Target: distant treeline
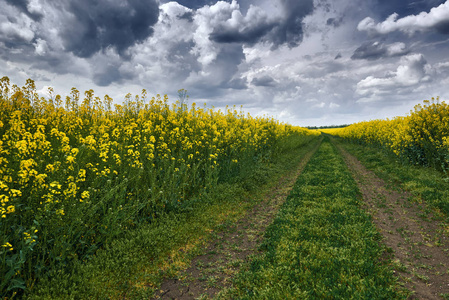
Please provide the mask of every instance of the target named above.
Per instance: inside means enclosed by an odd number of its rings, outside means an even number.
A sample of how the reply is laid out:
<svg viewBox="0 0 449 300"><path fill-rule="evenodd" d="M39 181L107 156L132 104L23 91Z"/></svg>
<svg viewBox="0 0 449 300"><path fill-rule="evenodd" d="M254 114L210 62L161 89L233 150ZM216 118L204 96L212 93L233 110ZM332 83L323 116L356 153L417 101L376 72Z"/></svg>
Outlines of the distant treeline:
<svg viewBox="0 0 449 300"><path fill-rule="evenodd" d="M337 128L343 128L348 126L351 124L345 124L343 125L337 125L321 126L311 126L305 127L308 129L320 129Z"/></svg>

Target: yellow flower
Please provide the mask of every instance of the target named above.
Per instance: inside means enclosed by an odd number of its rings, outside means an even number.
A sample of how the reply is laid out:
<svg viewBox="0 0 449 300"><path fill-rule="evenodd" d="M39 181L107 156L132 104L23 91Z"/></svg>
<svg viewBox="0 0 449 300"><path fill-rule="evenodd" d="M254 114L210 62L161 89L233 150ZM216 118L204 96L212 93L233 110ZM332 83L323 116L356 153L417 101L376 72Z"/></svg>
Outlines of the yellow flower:
<svg viewBox="0 0 449 300"><path fill-rule="evenodd" d="M22 196L22 192L20 190L12 189L8 192L10 193L10 197L12 197L13 198Z"/></svg>
<svg viewBox="0 0 449 300"><path fill-rule="evenodd" d="M16 212L15 211L15 207L11 205L7 207L7 212L8 214Z"/></svg>
<svg viewBox="0 0 449 300"><path fill-rule="evenodd" d="M46 171L47 173L51 173L54 172L55 168L53 164L48 164L46 167Z"/></svg>
<svg viewBox="0 0 449 300"><path fill-rule="evenodd" d="M85 200L89 198L90 196L89 191L84 191L83 193L82 191L81 197L84 201Z"/></svg>
<svg viewBox="0 0 449 300"><path fill-rule="evenodd" d="M35 177L37 184L42 186L45 182L45 180L47 177L47 175L45 174L39 174Z"/></svg>
<svg viewBox="0 0 449 300"><path fill-rule="evenodd" d="M21 140L16 143L16 148L18 149L19 153L23 155L27 154L28 150L28 146L27 148L28 142L25 140Z"/></svg>
<svg viewBox="0 0 449 300"><path fill-rule="evenodd" d="M78 173L78 177L77 182L84 182L86 178L86 170L84 169L80 169Z"/></svg>
<svg viewBox="0 0 449 300"><path fill-rule="evenodd" d="M73 156L69 155L66 159L66 161L70 164L74 162L75 160L75 158Z"/></svg>
<svg viewBox="0 0 449 300"><path fill-rule="evenodd" d="M75 156L79 153L79 149L77 148L72 148L71 153L74 157Z"/></svg>
<svg viewBox="0 0 449 300"><path fill-rule="evenodd" d="M6 242L6 243L1 246L5 248L10 248L7 250L11 251L13 250L13 249L12 245L8 242Z"/></svg>
<svg viewBox="0 0 449 300"><path fill-rule="evenodd" d="M0 180L0 190L8 191L9 188L8 187L4 182Z"/></svg>
<svg viewBox="0 0 449 300"><path fill-rule="evenodd" d="M50 187L53 188L57 189L61 189L61 185L58 181L54 181L50 183Z"/></svg>
<svg viewBox="0 0 449 300"><path fill-rule="evenodd" d="M76 196L77 188L78 190L76 183L72 182L71 181L68 185L68 187L65 191L64 189L64 195L70 197L70 196L74 197Z"/></svg>

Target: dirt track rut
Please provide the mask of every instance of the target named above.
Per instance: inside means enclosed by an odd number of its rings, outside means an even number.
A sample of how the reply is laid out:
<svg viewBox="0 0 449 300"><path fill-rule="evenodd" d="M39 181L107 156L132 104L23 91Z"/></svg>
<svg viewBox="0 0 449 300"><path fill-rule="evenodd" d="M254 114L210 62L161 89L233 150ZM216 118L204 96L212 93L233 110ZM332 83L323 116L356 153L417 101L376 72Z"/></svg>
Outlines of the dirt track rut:
<svg viewBox="0 0 449 300"><path fill-rule="evenodd" d="M391 189L386 183L366 168L353 156L341 147L337 145L356 182L363 197L364 208L372 215L374 223L383 237L383 242L389 250L386 259L391 259L393 267L401 285L411 292L409 299L443 299L440 295L449 294L449 226L441 221L422 203L414 202L411 194L398 188ZM280 206L285 200L299 175L319 145L315 149L306 155L296 171L280 179L273 189L250 211L236 224L228 224L225 230L219 233L204 251L204 254L193 259L189 267L176 278L168 279L163 283L155 299L205 299L214 297L220 290L230 286L232 277L237 273L240 267L251 255L256 254L266 228L272 221Z"/></svg>
<svg viewBox="0 0 449 300"><path fill-rule="evenodd" d="M154 299L197 299L212 298L223 289L230 286L231 279L238 271L241 265L252 255L258 253L258 249L267 227L273 220L278 210L290 192L297 178L321 143L318 143L314 149L306 154L296 170L281 178L270 192L266 194L263 200L250 211L236 224L228 224L227 229L217 235L216 239L211 242L203 254L193 259L189 267L176 278L169 279L165 281Z"/></svg>
<svg viewBox="0 0 449 300"><path fill-rule="evenodd" d="M448 235L449 229L448 225L443 223L422 203L412 202L412 195L400 189L389 189L384 181L377 177L373 172L366 169L357 159L342 148L338 146L356 181L363 196L364 206L371 215L376 226L384 238L383 242L391 251L392 259L396 274L399 278L401 284L413 293L408 299L444 299L439 295L449 293L449 240Z"/></svg>

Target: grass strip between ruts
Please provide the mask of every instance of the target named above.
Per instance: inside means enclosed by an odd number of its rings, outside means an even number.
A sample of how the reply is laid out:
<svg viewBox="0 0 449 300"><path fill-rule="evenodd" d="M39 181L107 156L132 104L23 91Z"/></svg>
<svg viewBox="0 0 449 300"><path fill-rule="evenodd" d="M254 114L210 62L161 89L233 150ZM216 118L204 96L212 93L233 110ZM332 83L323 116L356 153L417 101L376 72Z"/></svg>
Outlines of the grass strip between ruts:
<svg viewBox="0 0 449 300"><path fill-rule="evenodd" d="M298 179L290 195L280 210L273 224L268 227L265 240L262 245L263 255L254 258L249 265L235 278L233 287L218 296L222 298L243 299L396 299L402 297L397 291L393 272L386 261L382 259L384 248L379 242L381 238L371 221L371 217L360 208L358 188L342 158L326 136L321 146L312 158Z"/></svg>
<svg viewBox="0 0 449 300"><path fill-rule="evenodd" d="M404 189L411 192L418 203L424 202L434 208L439 215L449 223L449 184L448 186L449 175L432 168L400 162L398 157L393 154L374 146L364 146L346 142L343 139L335 138L336 142L353 155L357 157L368 169L373 171L378 176L387 182L395 185L399 184Z"/></svg>

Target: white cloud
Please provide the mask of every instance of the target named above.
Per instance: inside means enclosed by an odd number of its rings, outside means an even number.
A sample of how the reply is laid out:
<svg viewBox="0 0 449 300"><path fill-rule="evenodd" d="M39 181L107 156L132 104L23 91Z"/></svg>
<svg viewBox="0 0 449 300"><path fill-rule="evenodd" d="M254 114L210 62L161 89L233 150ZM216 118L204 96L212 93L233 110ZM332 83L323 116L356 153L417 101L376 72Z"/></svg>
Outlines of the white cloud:
<svg viewBox="0 0 449 300"><path fill-rule="evenodd" d="M187 77L191 70L195 68L193 64L197 61L190 52L193 41L193 33L196 29L196 25L190 20L192 10L175 2L170 2L160 6L160 12L158 21L154 26L154 34L142 43L134 46L129 49L132 56L131 60L124 62L122 70L126 69L128 74L134 74L138 82L147 88L157 88L157 92L162 92L163 90L175 85L179 89L178 85L180 81Z"/></svg>
<svg viewBox="0 0 449 300"><path fill-rule="evenodd" d="M41 56L46 54L48 50L48 46L46 41L42 39L38 38L34 44L35 48L36 55L37 54Z"/></svg>
<svg viewBox="0 0 449 300"><path fill-rule="evenodd" d="M44 12L44 10L42 4L40 0L30 0L28 4L27 3L27 8L30 13L34 14L38 14L42 15Z"/></svg>
<svg viewBox="0 0 449 300"><path fill-rule="evenodd" d="M329 104L329 106L332 110L334 108L338 108L341 106L339 104L332 102Z"/></svg>
<svg viewBox="0 0 449 300"><path fill-rule="evenodd" d="M401 58L400 63L395 72L391 72L388 77L378 78L373 76L369 76L357 83L357 88L356 90L357 94L364 96L368 95L389 93L393 90L399 88L416 86L418 84L429 80L429 76L427 74L429 71L429 67L426 60L422 54L410 54L412 55L405 56Z"/></svg>
<svg viewBox="0 0 449 300"><path fill-rule="evenodd" d="M449 61L445 61L447 62L441 62L435 65L437 66L434 66L438 69L449 69Z"/></svg>
<svg viewBox="0 0 449 300"><path fill-rule="evenodd" d="M405 43L401 42L397 42L387 46L387 52L388 56L399 56L404 54L408 51L406 46Z"/></svg>
<svg viewBox="0 0 449 300"><path fill-rule="evenodd" d="M358 24L357 29L361 31L375 32L381 34L385 34L397 31L401 31L410 34L412 34L418 31L425 32L423 31L438 30L439 25L446 25L449 21L449 0L444 3L431 9L429 13L423 12L417 15L411 15L398 19L398 14L396 13L392 14L384 21L380 23L376 23L371 17L367 17Z"/></svg>
<svg viewBox="0 0 449 300"><path fill-rule="evenodd" d="M220 25L226 24L227 21L237 18L239 13L239 6L235 0L230 3L220 1L211 6L205 6L197 10L194 16L194 21L197 27L193 34L193 38L195 42L195 46L192 50L192 53L198 56L198 61L204 65L210 64L218 56L219 48L214 42L210 40L209 36L213 32L214 28Z"/></svg>
<svg viewBox="0 0 449 300"><path fill-rule="evenodd" d="M21 13L19 18L18 18L17 22L11 22L5 19L0 25L0 39L14 39L18 38L22 40L27 42L31 42L35 36L32 26L33 26L32 20L25 15L26 14Z"/></svg>
<svg viewBox="0 0 449 300"><path fill-rule="evenodd" d="M258 45L257 47L251 46L243 46L243 51L245 55L246 61L249 63L255 62L261 59L269 57L271 53L270 46L261 44L263 45Z"/></svg>
<svg viewBox="0 0 449 300"><path fill-rule="evenodd" d="M401 59L401 64L398 68L396 72L396 79L398 83L404 86L408 86L415 85L419 83L425 79L426 71L426 66L427 62L422 54L411 54L413 55L406 56Z"/></svg>

